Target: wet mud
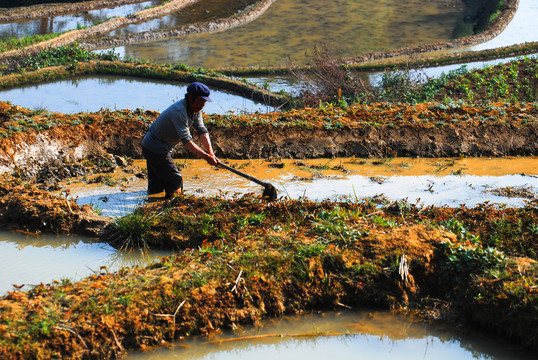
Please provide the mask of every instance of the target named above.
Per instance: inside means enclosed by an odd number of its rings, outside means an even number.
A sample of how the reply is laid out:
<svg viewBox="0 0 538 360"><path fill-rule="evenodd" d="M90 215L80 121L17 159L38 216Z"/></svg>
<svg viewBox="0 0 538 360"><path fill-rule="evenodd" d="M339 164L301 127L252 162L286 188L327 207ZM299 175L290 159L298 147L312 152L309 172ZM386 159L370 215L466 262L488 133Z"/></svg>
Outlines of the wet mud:
<svg viewBox="0 0 538 360"><path fill-rule="evenodd" d="M486 250L470 233L485 240L491 238L491 225L500 219L514 224L521 221L519 238L533 243L532 224L538 220L536 203L521 209L469 208L417 208L411 205L394 204L381 210L368 202L358 204L302 201L283 201L268 203L254 197L231 199L176 197L171 202L156 202L144 207L135 215L139 221L150 221L144 240L159 244L172 240L183 251L146 268L124 269L110 275L104 271L79 282L39 285L29 292L12 291L0 299L0 354L15 359L29 356L75 358L118 358L129 349L143 349L181 339L186 336L211 333L243 324L255 324L265 318L317 309L355 308L372 305L400 310L421 319L457 321L462 324L473 324L531 347L537 347L536 333L527 331L536 327L536 286L534 282L538 268L536 261L523 255L527 246L510 254ZM462 223L461 228L444 225L455 218ZM120 238L123 230L115 226L113 236ZM457 230L466 229L469 234Z"/></svg>
<svg viewBox="0 0 538 360"><path fill-rule="evenodd" d="M538 346L538 337L527 329L536 327L537 234L538 214L536 200L520 208L497 207L485 204L473 208L421 207L403 202L379 204L369 200L357 202L314 202L306 200L263 201L258 195L232 198L181 196L168 201L156 200L119 219L101 216L89 205L79 206L65 194L50 195L60 182L73 176L104 179L115 168L127 168L131 158L140 158L140 140L158 113L150 110L103 111L68 115L24 108L0 102L0 154L2 178L0 192L0 227L37 233L87 234L109 242L116 247L144 246L175 249L179 255L164 258L147 268L124 269L109 275L106 270L74 284L66 280L49 285L39 285L29 291L11 291L0 299L0 354L2 358L55 357L78 359L122 357L128 349L146 349L197 334L206 334L244 324L255 324L265 318L314 310L369 306L400 310L419 319L452 321L478 327L534 349ZM316 157L342 153L362 157L399 153L435 156L439 153L476 154L536 153L536 107L498 104L486 107L448 107L437 104L352 106L345 110L338 108L310 109L255 115L206 115L206 119L218 156L231 158L258 157Z"/></svg>

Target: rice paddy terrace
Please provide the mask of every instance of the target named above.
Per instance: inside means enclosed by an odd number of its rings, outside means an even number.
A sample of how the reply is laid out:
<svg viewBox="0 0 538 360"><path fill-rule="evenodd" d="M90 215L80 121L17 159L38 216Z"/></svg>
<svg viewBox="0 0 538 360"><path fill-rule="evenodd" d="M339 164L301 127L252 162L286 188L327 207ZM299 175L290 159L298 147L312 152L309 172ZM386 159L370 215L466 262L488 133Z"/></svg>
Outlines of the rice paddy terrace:
<svg viewBox="0 0 538 360"><path fill-rule="evenodd" d="M69 183L111 182L113 171L123 171L123 177L145 179L144 168L132 166L141 159L140 140L159 112L152 110L109 110L65 114L0 102L0 228L35 234L84 234L109 243L118 249L148 247L174 251L147 266L126 267L112 272L105 267L79 281L63 279L25 289L15 287L0 298L0 357L11 359L40 358L120 358L132 350L165 345L197 334L205 335L270 318L316 310L374 307L402 312L416 321L448 321L503 338L534 351L538 348L537 244L538 236L538 165L538 112L535 81L536 60L525 58L513 63L462 74L441 86L424 101L412 103L371 102L353 103L339 97L315 107L294 108L263 114L204 115L218 156L223 159L263 159L274 168L285 168L284 159L302 160L343 157L357 163L374 159L381 162L397 157L419 158L520 157L530 164L525 172L526 188L507 187L498 191L526 198L519 207L482 203L449 207L360 196L360 188L354 197L341 200L314 200L282 194L272 203L254 193L225 196L187 193L169 200L151 198L124 216L104 216L98 208L80 204L66 190ZM199 81L280 106L290 99L214 72L177 65L158 65L140 61L90 56L76 46L61 62L52 63L50 49L27 59L13 57L3 65L2 88L83 74L109 74L167 79L179 82ZM179 147L173 156L185 159L191 156ZM179 6L176 0L162 6Z"/></svg>

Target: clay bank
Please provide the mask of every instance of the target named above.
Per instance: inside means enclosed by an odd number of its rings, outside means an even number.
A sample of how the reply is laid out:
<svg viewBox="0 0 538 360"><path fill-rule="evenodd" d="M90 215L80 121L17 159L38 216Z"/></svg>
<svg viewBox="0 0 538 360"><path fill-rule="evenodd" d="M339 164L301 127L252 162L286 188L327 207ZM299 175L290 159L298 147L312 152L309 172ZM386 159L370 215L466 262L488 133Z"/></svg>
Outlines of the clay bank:
<svg viewBox="0 0 538 360"><path fill-rule="evenodd" d="M11 359L41 358L100 359L121 358L127 351L148 349L199 334L205 335L247 324L257 324L264 319L322 309L353 309L371 306L398 311L421 321L451 321L532 349L538 349L538 324L537 265L538 203L531 198L518 208L488 204L453 207L421 206L403 201L379 203L372 198L316 202L303 199L268 202L253 194L231 198L183 196L167 201L153 201L120 218L103 216L89 204L80 206L59 185L70 178L106 174L141 157L139 143L149 124L159 115L155 110L106 110L68 115L40 109L31 110L0 101L0 228L35 233L83 234L98 238L120 248L145 247L174 249L177 253L148 265L109 272L106 268L77 282L65 279L24 291L16 288L0 298L0 357ZM319 107L251 115L206 115L218 157L230 159L348 157L533 156L537 155L537 111L532 84L511 88L474 88L462 79L452 95L416 105L384 103L353 104L321 103ZM76 61L67 65L3 76L4 83L39 82L54 76L67 77L86 71L113 71L195 79L222 81L206 74L189 74L171 66L161 70L151 65ZM246 87L228 79L224 82L242 92ZM184 158L189 155L178 148L175 157ZM251 88L249 94L268 94Z"/></svg>
<svg viewBox="0 0 538 360"><path fill-rule="evenodd" d="M55 196L50 193L59 179L104 172L140 157L139 142L158 112L147 110L104 111L68 115L27 109L7 103L0 103L1 134L0 153L3 177L0 190L0 225L5 229L41 232L86 234L106 240L117 247L145 246L176 249L178 253L146 267L126 268L110 274L105 270L76 283L65 280L49 285L39 285L27 292L13 290L0 299L0 354L7 358L50 357L77 358L120 358L128 349L143 349L197 334L206 334L244 324L255 324L264 318L321 309L373 306L394 309L431 321L443 319L474 326L532 348L538 347L537 333L527 330L537 328L537 202L529 200L522 208L500 208L485 204L474 207L422 207L404 202L379 205L368 199L340 202L281 199L271 203L250 195L230 199L186 196L148 204L121 218L103 217L89 205L80 206L65 195ZM225 158L308 158L342 156L370 157L429 156L534 155L537 151L537 110L534 105L496 103L485 106L455 105L429 103L414 105L371 104L342 107L331 106L253 115L207 115L206 119L218 156ZM179 149L177 157L188 156Z"/></svg>

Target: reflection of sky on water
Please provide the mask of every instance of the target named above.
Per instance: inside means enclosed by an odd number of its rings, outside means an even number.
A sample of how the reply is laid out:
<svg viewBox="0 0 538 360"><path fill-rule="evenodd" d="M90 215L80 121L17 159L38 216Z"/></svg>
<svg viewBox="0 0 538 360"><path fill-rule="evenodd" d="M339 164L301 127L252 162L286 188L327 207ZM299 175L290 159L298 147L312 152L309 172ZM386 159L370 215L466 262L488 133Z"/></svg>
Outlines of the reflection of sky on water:
<svg viewBox="0 0 538 360"><path fill-rule="evenodd" d="M534 42L538 41L538 21L536 21L538 14L538 1L534 0L519 0L519 6L512 20L503 31L503 32L493 39L481 44L471 46L470 49L475 51L487 49L491 49L529 42Z"/></svg>
<svg viewBox="0 0 538 360"><path fill-rule="evenodd" d="M380 184L366 176L352 175L350 176L336 176L309 181L299 180L284 176L280 178L263 180L274 184L281 198L287 196L293 199L304 197L314 200L343 200L348 199L353 201L382 194L391 201L406 200L411 203L440 206L445 205L455 207L464 204L470 207L488 201L494 204L504 204L517 207L525 205L525 199L499 196L487 191L497 188L508 187L529 189L538 195L538 177L529 175L479 176L460 175L438 176L423 175L419 176L393 176L383 177L384 182ZM146 200L146 180L140 180L121 191L104 185L81 189L72 189L71 193L79 205L90 204L101 211L106 215L121 216L129 213ZM198 173L196 178L184 178L184 193L199 196L210 196L214 195L229 196L248 193L262 193L263 187L232 174L218 173L218 175Z"/></svg>
<svg viewBox="0 0 538 360"><path fill-rule="evenodd" d="M113 76L101 76L97 77L85 77L67 80L63 80L0 91L0 100L8 100L14 104L31 109L45 108L50 111L65 113L90 112L97 111L103 108L116 109L135 109L139 108L147 110L162 111L174 102L183 98L188 84L133 78L121 78ZM257 112L264 113L275 109L240 96L217 90L212 90L211 94L212 102L207 102L203 112L209 113L223 114L232 111L236 113L246 112L251 113Z"/></svg>
<svg viewBox="0 0 538 360"><path fill-rule="evenodd" d="M77 29L79 27L88 27L112 17L123 16L139 11L149 6L155 6L164 0L159 1L153 0L135 4L131 4L119 6L112 8L103 8L75 14L68 14L10 23L0 24L0 38L14 37L19 38L30 35L56 33Z"/></svg>
<svg viewBox="0 0 538 360"><path fill-rule="evenodd" d="M351 199L375 196L382 193L392 201L407 199L411 203L417 202L426 205L447 206L458 206L464 204L470 207L486 201L498 204L505 204L511 206L524 206L524 199L497 196L485 191L501 187L528 188L538 194L538 178L530 176L513 175L499 176L462 176L454 175L439 177L424 175L422 176L399 176L385 177L386 181L380 184L364 176L351 176L346 179L339 179L335 180L325 179L316 180L311 183L285 184L286 191L299 195L303 189L305 197L318 199L329 198L333 199L348 195Z"/></svg>
<svg viewBox="0 0 538 360"><path fill-rule="evenodd" d="M369 52L423 44L451 39L454 29L459 27L463 21L464 15L463 2L459 0L451 0L451 6L446 6L446 0L392 0L380 1L372 0L327 2L322 0L277 0L264 13L253 21L222 32L204 33L185 37L157 40L145 43L127 45L115 48L121 56L140 58L161 63L167 62L172 63L181 62L194 67L214 68L252 66L287 65L289 56L302 63L309 62L314 46L327 46L343 56L351 56Z"/></svg>
<svg viewBox="0 0 538 360"><path fill-rule="evenodd" d="M225 332L208 338L199 337L189 338L170 348L128 354L126 360L157 360L216 359L220 360L233 359L309 359L313 360L322 359L362 359L367 360L378 359L407 360L411 359L442 360L460 359L473 360L497 360L506 359L529 360L533 358L529 354L506 342L471 332L462 333L453 327L411 322L403 316L382 311L357 310L353 311L327 312L321 314L305 314L298 316L287 316L282 319L265 320L257 327L244 326L233 334ZM269 337L218 343L218 341L250 336L277 335L280 334L309 334L313 336L297 336ZM336 335L315 335L330 332Z"/></svg>
<svg viewBox="0 0 538 360"><path fill-rule="evenodd" d="M140 251L124 252L118 251L106 243L96 242L91 239L80 236L55 236L51 235L29 236L21 234L2 231L0 235L0 286L0 294L13 289L11 284L24 285L35 285L41 283L48 283L66 278L73 280L77 280L95 273L99 272L101 266L106 266L110 272L127 266L144 265L153 260L159 255L164 255L164 252L152 251L143 255Z"/></svg>

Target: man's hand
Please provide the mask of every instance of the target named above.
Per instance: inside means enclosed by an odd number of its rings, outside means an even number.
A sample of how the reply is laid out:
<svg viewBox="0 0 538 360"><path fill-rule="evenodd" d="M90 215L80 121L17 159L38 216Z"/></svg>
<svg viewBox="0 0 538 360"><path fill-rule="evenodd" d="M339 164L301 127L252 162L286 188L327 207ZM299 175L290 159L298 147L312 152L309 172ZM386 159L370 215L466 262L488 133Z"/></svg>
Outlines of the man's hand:
<svg viewBox="0 0 538 360"><path fill-rule="evenodd" d="M209 164L213 166L217 166L220 161L214 154L207 154L207 158L206 156L205 159L207 162Z"/></svg>

